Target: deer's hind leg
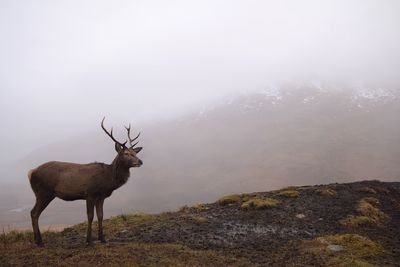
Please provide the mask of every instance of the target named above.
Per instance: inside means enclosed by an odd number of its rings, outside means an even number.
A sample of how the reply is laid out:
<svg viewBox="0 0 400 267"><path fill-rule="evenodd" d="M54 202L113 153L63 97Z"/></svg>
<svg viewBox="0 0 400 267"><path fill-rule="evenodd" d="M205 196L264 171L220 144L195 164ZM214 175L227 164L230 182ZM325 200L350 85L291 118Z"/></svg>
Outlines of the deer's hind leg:
<svg viewBox="0 0 400 267"><path fill-rule="evenodd" d="M88 245L93 245L92 236L92 223L94 216L94 211L95 201L92 199L88 198L86 201L87 213L88 221L87 236L87 240L86 240Z"/></svg>
<svg viewBox="0 0 400 267"><path fill-rule="evenodd" d="M36 202L31 212L32 225L34 234L34 239L35 243L39 246L43 246L43 242L42 240L38 222L39 218L39 217L43 211L48 205L55 197L51 195L40 194L36 194Z"/></svg>
<svg viewBox="0 0 400 267"><path fill-rule="evenodd" d="M104 237L103 230L103 224L102 226L103 218L103 209L104 199L98 199L96 202L96 210L98 222L98 238L102 243L106 243L106 241Z"/></svg>

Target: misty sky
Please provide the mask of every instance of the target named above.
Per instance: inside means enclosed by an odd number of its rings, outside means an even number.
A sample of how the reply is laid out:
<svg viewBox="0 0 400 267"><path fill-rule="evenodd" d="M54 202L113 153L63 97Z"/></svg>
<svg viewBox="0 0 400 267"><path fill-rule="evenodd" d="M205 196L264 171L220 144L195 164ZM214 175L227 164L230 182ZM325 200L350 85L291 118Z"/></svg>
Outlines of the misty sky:
<svg viewBox="0 0 400 267"><path fill-rule="evenodd" d="M22 157L33 149L54 141L84 132L98 130L102 115L109 116L109 123L116 126L124 122L139 122L178 114L233 92L262 89L275 82L315 79L327 81L372 82L397 81L400 64L400 0L323 1L216 1L97 1L12 1L0 0L0 112L1 124L0 143L3 151L0 160Z"/></svg>

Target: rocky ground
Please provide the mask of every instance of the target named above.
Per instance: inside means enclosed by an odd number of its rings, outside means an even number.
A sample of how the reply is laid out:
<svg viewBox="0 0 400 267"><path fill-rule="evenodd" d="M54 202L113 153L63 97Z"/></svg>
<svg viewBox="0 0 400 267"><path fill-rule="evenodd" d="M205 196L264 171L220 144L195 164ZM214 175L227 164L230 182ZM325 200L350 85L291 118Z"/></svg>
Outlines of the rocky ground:
<svg viewBox="0 0 400 267"><path fill-rule="evenodd" d="M81 224L66 229L60 233L49 232L44 234L45 248L36 248L31 242L32 232L2 234L0 245L0 265L5 266L66 265L101 266L105 265L154 266L400 266L400 182L388 183L376 181L364 181L354 183L293 187L275 191L226 196L211 204L200 204L190 207L183 207L179 211L153 215L144 214L122 215L106 220L105 229L107 244L96 243L93 247L88 247L84 244L86 224Z"/></svg>

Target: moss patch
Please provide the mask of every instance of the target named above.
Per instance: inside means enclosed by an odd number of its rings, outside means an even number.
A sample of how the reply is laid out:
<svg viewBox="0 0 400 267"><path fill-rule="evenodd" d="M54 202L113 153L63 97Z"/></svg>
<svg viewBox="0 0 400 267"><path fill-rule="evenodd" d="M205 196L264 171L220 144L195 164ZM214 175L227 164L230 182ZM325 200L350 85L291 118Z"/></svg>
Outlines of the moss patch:
<svg viewBox="0 0 400 267"><path fill-rule="evenodd" d="M252 208L261 209L263 208L274 207L278 206L281 202L278 200L271 198L264 198L254 197L244 202L241 206L241 208L245 209Z"/></svg>
<svg viewBox="0 0 400 267"><path fill-rule="evenodd" d="M278 196L282 196L288 198L297 198L300 194L300 192L296 190L283 190L285 191L281 191L277 193Z"/></svg>

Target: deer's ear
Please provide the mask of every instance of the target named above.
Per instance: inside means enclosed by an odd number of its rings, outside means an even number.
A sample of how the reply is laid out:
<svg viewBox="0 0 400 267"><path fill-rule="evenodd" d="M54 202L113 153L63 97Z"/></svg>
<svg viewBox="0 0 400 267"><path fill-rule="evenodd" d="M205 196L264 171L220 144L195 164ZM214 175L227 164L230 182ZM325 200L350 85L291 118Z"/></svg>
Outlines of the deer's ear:
<svg viewBox="0 0 400 267"><path fill-rule="evenodd" d="M137 148L133 148L133 150L135 153L139 153L142 149L142 147L135 147Z"/></svg>
<svg viewBox="0 0 400 267"><path fill-rule="evenodd" d="M117 153L118 151L118 153L123 149L122 146L117 143L115 143L115 149Z"/></svg>

